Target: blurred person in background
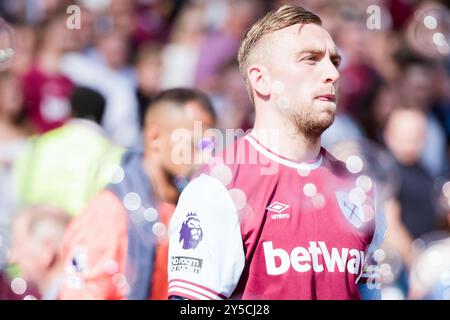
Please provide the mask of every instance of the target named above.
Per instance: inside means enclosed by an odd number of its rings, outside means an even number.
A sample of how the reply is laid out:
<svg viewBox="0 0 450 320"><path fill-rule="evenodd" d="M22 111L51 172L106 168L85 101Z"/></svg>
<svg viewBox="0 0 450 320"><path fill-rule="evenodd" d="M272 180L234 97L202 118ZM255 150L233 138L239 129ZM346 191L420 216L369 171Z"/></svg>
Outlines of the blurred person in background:
<svg viewBox="0 0 450 320"><path fill-rule="evenodd" d="M426 241L422 241L423 245L420 252L414 260L412 266L409 279L410 287L408 298L411 299L438 300L450 300L450 238L448 232L446 236L437 236Z"/></svg>
<svg viewBox="0 0 450 320"><path fill-rule="evenodd" d="M450 60L446 69L444 65L442 65L438 68L433 80L435 92L435 101L433 107L433 111L442 126L445 130L447 141L447 147L449 158L450 156ZM450 167L447 162L447 170L450 171Z"/></svg>
<svg viewBox="0 0 450 320"><path fill-rule="evenodd" d="M138 142L139 122L139 108L138 101L134 95L134 91L137 86L135 72L130 63L130 54L129 50L130 40L129 35L123 31L119 29L117 25L113 25L110 29L104 30L97 36L93 48L87 54L88 59L101 70L103 69L104 74L108 79L104 78L110 85L114 82L115 90L119 90L120 94L127 99L115 104L116 109L107 108L104 121L105 128L111 135L113 141L125 147L136 147Z"/></svg>
<svg viewBox="0 0 450 320"><path fill-rule="evenodd" d="M385 128L384 137L386 145L397 161L399 176L399 185L396 197L396 202L389 207L386 213L388 227L386 237L386 244L397 251L401 256L407 273L415 256L412 245L414 240L426 234L437 230L439 226L439 216L437 210L437 198L433 191L433 179L421 164L420 159L426 140L427 123L426 116L423 111L416 109L397 108L390 115Z"/></svg>
<svg viewBox="0 0 450 320"><path fill-rule="evenodd" d="M146 43L163 43L167 42L173 22L184 8L188 1L180 0L162 0L142 1L130 0L132 1L110 0L105 13L117 28L126 35L129 39L131 51L135 52L140 47Z"/></svg>
<svg viewBox="0 0 450 320"><path fill-rule="evenodd" d="M214 105L217 115L218 120L217 127L222 130L231 129L235 130L240 129L244 132L253 127L254 115L254 111L251 104L251 101L246 90L244 82L241 75L237 61L233 59L223 65L220 70L218 76L217 88L212 94Z"/></svg>
<svg viewBox="0 0 450 320"><path fill-rule="evenodd" d="M157 44L145 44L140 48L135 62L136 84L136 93L139 106L139 121L142 129L144 122L144 116L147 108L154 97L160 91L161 85L162 57L162 47Z"/></svg>
<svg viewBox="0 0 450 320"><path fill-rule="evenodd" d="M5 251L8 243L9 235L9 226L11 217L17 206L16 195L13 190L13 183L12 170L14 162L25 147L26 139L30 132L30 128L26 121L23 111L23 97L20 79L11 72L5 71L0 74L0 271L4 267L6 262Z"/></svg>
<svg viewBox="0 0 450 320"><path fill-rule="evenodd" d="M73 215L79 212L96 192L102 188L110 181L111 173L115 166L119 164L123 149L111 143L104 133L103 129L99 126L105 106L105 100L101 94L88 88L76 87L73 91L71 97L71 120L67 121L65 125L41 135L31 137L22 153L18 157L14 165L13 177L19 204L24 205L43 203L55 205L64 209Z"/></svg>
<svg viewBox="0 0 450 320"><path fill-rule="evenodd" d="M73 52L86 53L91 50L94 43L95 36L100 28L99 25L102 25L102 15L98 12L94 10L87 7L86 1L77 1L79 2L78 6L80 15L79 18L79 29L77 28L70 29L70 36L71 38L70 45L68 45L68 50L64 54L61 60L63 60L66 55ZM72 15L66 14L67 19L72 17Z"/></svg>
<svg viewBox="0 0 450 320"><path fill-rule="evenodd" d="M205 30L198 47L198 62L195 73L195 85L208 91L213 90L217 87L217 76L221 66L231 59L235 57L241 41L242 36L249 27L262 13L262 2L251 0L226 0L225 3L225 16L220 25L214 26L210 29Z"/></svg>
<svg viewBox="0 0 450 320"><path fill-rule="evenodd" d="M97 38L96 47L92 46L94 39L85 38L80 40L78 47L64 54L59 65L61 73L79 86L87 87L101 93L106 99L105 111L101 123L109 139L114 143L124 147L136 147L138 143L139 120L138 115L138 102L135 95L135 83L134 74L128 65L128 52L127 47L128 39L115 29L107 28ZM87 18L88 27L91 31L93 21ZM80 31L72 30L76 35ZM102 55L98 47L102 47ZM88 13L88 9L83 9Z"/></svg>
<svg viewBox="0 0 450 320"><path fill-rule="evenodd" d="M30 130L23 113L23 95L21 83L19 78L11 72L6 71L1 73L0 74L0 159L7 161L7 157L11 157L18 142L23 141L30 132Z"/></svg>
<svg viewBox="0 0 450 320"><path fill-rule="evenodd" d="M436 72L436 64L431 60L426 59L405 49L396 52L396 58L400 66L402 74L399 85L401 103L410 107L418 109L425 113L427 122L426 126L425 143L422 150L421 161L425 169L434 177L441 175L445 172L448 161L446 136L444 129L436 116L432 111L435 94L433 79Z"/></svg>
<svg viewBox="0 0 450 320"><path fill-rule="evenodd" d="M356 118L361 127L364 131L366 137L380 145L384 145L383 131L388 118L391 113L400 103L400 96L395 85L390 85L381 79L378 79L373 82L373 86L368 91L366 95L361 99L356 112Z"/></svg>
<svg viewBox="0 0 450 320"><path fill-rule="evenodd" d="M188 177L199 163L198 158L202 153L198 147L202 133L214 125L214 111L207 96L199 91L187 89L171 89L162 92L155 96L146 113L143 136L144 142L144 153L130 151L125 154L112 182L90 202L69 227L64 239L63 249L66 268L65 284L60 296L61 299L167 299L167 248L166 229L180 192L183 185L179 184L180 178ZM180 150L188 150L188 161L179 161ZM193 133L197 122L201 123L203 132Z"/></svg>
<svg viewBox="0 0 450 320"><path fill-rule="evenodd" d="M167 42L163 48L162 57L163 61L161 79L161 87L165 89L176 87L193 87L195 83L195 72L197 64L200 63L198 49L204 31L205 25L203 17L204 13L203 7L197 4L188 3L176 18Z"/></svg>
<svg viewBox="0 0 450 320"><path fill-rule="evenodd" d="M32 124L35 131L39 133L43 133L60 126L70 117L71 112L69 98L73 88L73 82L59 72L59 66L60 60L63 54L71 45L71 35L70 31L66 26L67 14L63 11L54 14L40 24L37 32L36 51L32 67L23 76L23 81L25 108L26 113Z"/></svg>
<svg viewBox="0 0 450 320"><path fill-rule="evenodd" d="M402 41L401 36L389 29L385 30L377 30L367 35L371 40L371 45L367 47L368 49L368 63L375 69L385 82L389 85L396 83L401 75L400 73L399 66L395 59L395 53L399 48ZM373 50L373 48L378 48L377 50Z"/></svg>
<svg viewBox="0 0 450 320"><path fill-rule="evenodd" d="M48 18L60 12L65 11L67 7L74 3L72 0L36 0L34 1L25 1L26 9L26 19L32 24L38 24L44 21Z"/></svg>
<svg viewBox="0 0 450 320"><path fill-rule="evenodd" d="M137 6L137 1L135 0L124 1L120 0L108 0L106 9L104 13L110 18L111 24L119 32L128 39L130 38L135 28L135 10Z"/></svg>
<svg viewBox="0 0 450 320"><path fill-rule="evenodd" d="M36 286L40 294L40 298L47 300L53 300L57 299L63 278L63 262L61 258L61 244L63 236L70 219L68 213L56 207L45 205L35 205L26 208L18 212L14 217L12 225L12 243L10 251L10 263L18 266L22 278L27 282Z"/></svg>
<svg viewBox="0 0 450 320"><path fill-rule="evenodd" d="M174 22L180 14L185 10L185 6L189 5L187 1L181 0L174 0L170 1L164 0L155 0L153 1L137 1L137 5L135 15L135 28L132 36L133 48L138 48L148 43L167 43Z"/></svg>
<svg viewBox="0 0 450 320"><path fill-rule="evenodd" d="M12 26L14 31L15 43L15 50L11 66L10 71L15 74L21 76L30 70L34 61L36 34L35 30L30 26L23 23L13 23Z"/></svg>
<svg viewBox="0 0 450 320"><path fill-rule="evenodd" d="M0 2L0 14L6 16L9 20L22 21L27 24L33 26L38 24L56 12L66 8L74 2L70 0L35 0L31 1L25 0L4 0Z"/></svg>
<svg viewBox="0 0 450 320"><path fill-rule="evenodd" d="M94 48L89 54L90 58L97 62L100 65L102 65L113 73L124 80L129 82L129 86L134 85L134 73L129 63L130 58L129 55L129 40L126 35L117 29L111 29L98 36Z"/></svg>

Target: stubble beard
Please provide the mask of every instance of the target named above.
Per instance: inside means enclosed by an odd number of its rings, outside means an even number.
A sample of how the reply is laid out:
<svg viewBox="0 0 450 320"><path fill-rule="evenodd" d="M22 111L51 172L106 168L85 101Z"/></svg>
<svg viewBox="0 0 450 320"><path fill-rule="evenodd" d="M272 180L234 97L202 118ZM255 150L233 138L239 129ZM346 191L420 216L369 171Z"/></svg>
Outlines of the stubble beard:
<svg viewBox="0 0 450 320"><path fill-rule="evenodd" d="M291 124L295 130L295 134L298 134L303 136L309 140L314 141L320 138L321 134L333 123L335 116L335 112L330 110L329 113L332 113L327 117L323 117L322 112L318 114L311 111L314 106L307 107L301 107L296 110L292 108L286 110L282 110L282 114Z"/></svg>

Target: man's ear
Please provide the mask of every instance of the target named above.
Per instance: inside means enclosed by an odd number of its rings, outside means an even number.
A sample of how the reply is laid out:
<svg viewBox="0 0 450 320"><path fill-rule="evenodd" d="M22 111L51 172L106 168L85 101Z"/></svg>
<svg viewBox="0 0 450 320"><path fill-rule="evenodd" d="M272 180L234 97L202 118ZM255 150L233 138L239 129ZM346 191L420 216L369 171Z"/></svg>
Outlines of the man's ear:
<svg viewBox="0 0 450 320"><path fill-rule="evenodd" d="M268 71L264 66L260 65L251 65L248 70L247 75L249 79L251 86L257 95L265 97L269 96L271 93L271 80Z"/></svg>

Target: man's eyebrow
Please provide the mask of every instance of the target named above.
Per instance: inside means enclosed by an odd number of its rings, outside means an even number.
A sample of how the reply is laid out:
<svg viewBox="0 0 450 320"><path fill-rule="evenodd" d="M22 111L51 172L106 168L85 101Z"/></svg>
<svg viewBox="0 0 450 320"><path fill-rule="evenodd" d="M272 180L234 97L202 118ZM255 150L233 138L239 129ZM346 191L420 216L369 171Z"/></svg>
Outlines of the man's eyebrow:
<svg viewBox="0 0 450 320"><path fill-rule="evenodd" d="M301 55L309 53L318 54L323 54L324 52L324 51L320 49L316 49L310 48L312 49L302 49L301 51L297 52L297 56L301 56Z"/></svg>
<svg viewBox="0 0 450 320"><path fill-rule="evenodd" d="M324 54L325 51L320 49L317 49L312 48L308 49L303 49L297 53L297 57L299 57L304 54ZM333 59L341 61L342 59L341 55L336 51L338 50L333 50L330 55L330 58Z"/></svg>

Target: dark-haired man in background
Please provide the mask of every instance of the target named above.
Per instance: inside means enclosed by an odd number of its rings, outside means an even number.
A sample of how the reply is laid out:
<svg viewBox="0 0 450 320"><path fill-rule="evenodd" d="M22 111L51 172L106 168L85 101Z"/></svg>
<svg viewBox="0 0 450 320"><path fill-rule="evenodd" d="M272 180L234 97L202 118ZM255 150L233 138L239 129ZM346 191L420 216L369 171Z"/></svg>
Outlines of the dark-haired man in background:
<svg viewBox="0 0 450 320"><path fill-rule="evenodd" d="M214 125L215 117L208 97L199 91L187 89L171 89L162 92L156 96L146 112L143 136L144 144L143 154L130 151L124 154L121 164L114 173L111 183L93 199L69 227L63 246L66 273L64 287L60 295L62 299L167 299L167 247L165 230L178 198L180 190L177 184L177 178L189 176L194 168L195 160L178 161L175 150L190 150L193 158L202 151L196 147L199 141L194 141L193 136L201 137L204 132L194 135L195 121L201 122L204 131ZM184 130L185 135L177 136L182 140L177 142L173 135L175 130Z"/></svg>

